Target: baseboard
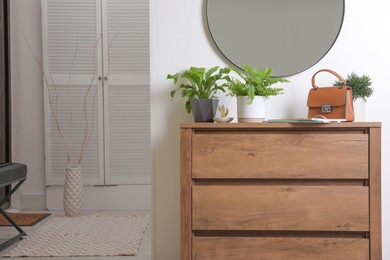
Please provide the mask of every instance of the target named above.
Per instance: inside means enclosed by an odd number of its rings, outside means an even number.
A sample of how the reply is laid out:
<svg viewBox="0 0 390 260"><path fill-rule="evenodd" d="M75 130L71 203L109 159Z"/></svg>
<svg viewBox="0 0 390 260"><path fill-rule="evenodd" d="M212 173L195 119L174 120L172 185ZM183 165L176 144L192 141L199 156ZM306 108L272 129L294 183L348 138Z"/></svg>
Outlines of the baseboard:
<svg viewBox="0 0 390 260"><path fill-rule="evenodd" d="M19 207L23 210L42 210L46 209L46 198L45 194L27 194L23 193L25 194L21 194L21 207Z"/></svg>
<svg viewBox="0 0 390 260"><path fill-rule="evenodd" d="M140 210L151 209L151 185L119 185L117 186L84 186L83 193L84 198L83 209L86 210L133 210L131 209ZM46 192L46 199L47 209L52 210L63 210L63 186L48 186Z"/></svg>

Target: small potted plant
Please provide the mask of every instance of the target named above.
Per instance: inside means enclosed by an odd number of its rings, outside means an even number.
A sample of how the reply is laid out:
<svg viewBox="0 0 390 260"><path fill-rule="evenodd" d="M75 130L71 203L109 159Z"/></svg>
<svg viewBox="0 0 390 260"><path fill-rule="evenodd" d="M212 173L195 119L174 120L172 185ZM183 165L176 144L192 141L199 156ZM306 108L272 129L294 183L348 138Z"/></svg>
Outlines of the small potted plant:
<svg viewBox="0 0 390 260"><path fill-rule="evenodd" d="M220 81L227 80L230 72L230 68L221 68L217 66L207 70L204 68L191 67L182 73L177 73L173 75L169 74L167 75L167 79L173 79L175 86L179 80L181 84L174 90L170 92L172 100L177 91L181 91L181 95L186 99L185 107L187 112L193 114L194 122L213 122L213 118L215 115L218 104L218 100L215 95L218 90L225 92L224 84L219 84Z"/></svg>
<svg viewBox="0 0 390 260"><path fill-rule="evenodd" d="M346 84L352 88L352 94L354 106L355 114L355 121L365 121L365 103L369 97L373 94L373 89L371 86L372 82L370 77L366 75L360 76L353 72L347 76L346 80ZM339 81L334 82L334 86L343 86L343 82Z"/></svg>
<svg viewBox="0 0 390 260"><path fill-rule="evenodd" d="M281 94L282 94L284 89L279 87L271 87L273 84L289 82L285 79L276 77L272 77L272 68L266 68L260 71L256 66L252 67L244 64L242 72L232 68L238 75L240 79L233 78L229 78L228 81L225 85L229 91L229 95L237 97L237 108L238 122L262 122L265 118L265 103L267 98Z"/></svg>

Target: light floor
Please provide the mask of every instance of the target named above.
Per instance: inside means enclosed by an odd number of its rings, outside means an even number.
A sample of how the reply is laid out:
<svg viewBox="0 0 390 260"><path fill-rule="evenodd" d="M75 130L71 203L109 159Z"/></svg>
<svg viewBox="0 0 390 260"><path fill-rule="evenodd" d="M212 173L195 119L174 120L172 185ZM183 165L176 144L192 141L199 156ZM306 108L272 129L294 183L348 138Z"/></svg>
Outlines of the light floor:
<svg viewBox="0 0 390 260"><path fill-rule="evenodd" d="M2 256L12 249L16 244L0 252L0 259L21 260L33 260L37 259L50 260L65 260L69 259L74 260L90 260L94 259L107 260L119 260L123 259L132 260L151 260L151 240L152 242L151 233L151 222L147 229L144 237L141 242L138 255L136 256L132 256L98 257L42 257L4 258ZM0 243L16 235L17 233L13 227L6 227L0 226ZM45 222L52 217L50 216L35 225L31 227L27 226L21 227L27 234L31 234L35 230L45 223ZM105 213L115 213L119 211L93 211L89 212L83 212L83 214ZM123 212L138 213L144 213L147 211L120 211L122 214ZM62 212L52 212L52 215L63 214Z"/></svg>

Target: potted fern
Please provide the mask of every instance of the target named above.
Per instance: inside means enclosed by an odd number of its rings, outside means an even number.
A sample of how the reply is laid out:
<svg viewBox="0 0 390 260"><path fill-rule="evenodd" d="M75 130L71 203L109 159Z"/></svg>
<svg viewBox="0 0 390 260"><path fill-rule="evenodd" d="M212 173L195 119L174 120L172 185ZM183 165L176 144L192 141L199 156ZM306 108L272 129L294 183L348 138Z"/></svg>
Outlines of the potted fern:
<svg viewBox="0 0 390 260"><path fill-rule="evenodd" d="M182 73L170 74L167 75L167 79L173 79L175 86L180 81L181 84L174 90L170 91L171 99L173 99L177 91L181 91L181 96L186 99L185 108L188 113L192 113L195 122L213 122L213 118L215 115L218 104L218 100L215 95L217 91L225 92L224 85L219 83L230 78L227 76L230 72L230 68L221 68L217 66L206 70L206 68L191 67Z"/></svg>
<svg viewBox="0 0 390 260"><path fill-rule="evenodd" d="M273 87L271 86L277 83L284 83L289 81L282 78L272 77L272 68L267 68L260 70L255 66L244 65L242 72L232 68L231 69L235 71L239 77L239 79L233 78L229 78L227 83L225 85L229 91L229 95L237 97L237 108L238 122L262 122L265 118L266 109L265 108L266 100L271 96L282 94L284 89L279 87Z"/></svg>
<svg viewBox="0 0 390 260"><path fill-rule="evenodd" d="M355 114L355 121L365 121L365 104L367 100L373 93L373 89L371 86L372 82L370 77L366 75L360 76L353 72L351 74L347 75L346 84L352 88L352 94L354 106ZM343 86L343 82L339 81L334 82L334 86Z"/></svg>

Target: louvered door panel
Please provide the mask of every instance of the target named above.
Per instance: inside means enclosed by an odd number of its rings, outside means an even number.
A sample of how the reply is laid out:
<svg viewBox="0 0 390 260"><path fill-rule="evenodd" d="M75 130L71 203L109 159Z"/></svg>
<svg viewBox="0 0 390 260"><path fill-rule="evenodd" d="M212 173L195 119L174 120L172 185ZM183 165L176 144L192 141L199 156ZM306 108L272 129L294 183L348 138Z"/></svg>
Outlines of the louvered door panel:
<svg viewBox="0 0 390 260"><path fill-rule="evenodd" d="M62 74L67 75L71 72L72 74L91 75L93 72L93 68L96 62L93 62L93 55L96 50L95 45L99 39L100 25L97 20L97 14L99 10L97 0L85 0L81 1L77 0L44 0L46 9L45 16L47 47L48 71L52 74ZM75 64L72 66L73 60Z"/></svg>
<svg viewBox="0 0 390 260"><path fill-rule="evenodd" d="M111 86L109 93L109 115L108 142L109 166L110 164L109 174L106 174L106 182L112 184L150 184L150 145L149 128L150 122L148 109L144 107L149 104L149 87L142 85L137 86Z"/></svg>
<svg viewBox="0 0 390 260"><path fill-rule="evenodd" d="M150 184L150 131L149 70L149 5L147 0L42 0L43 24L44 66L51 92L58 96L51 99L57 100L61 126L71 149L72 164L76 163L79 156L86 121L93 132L89 145L82 163L84 184ZM62 140L58 134L57 127L50 114L48 91L45 95L46 126L47 136L46 151L47 185L63 184L64 169L66 165L66 150ZM84 119L83 106L83 98L89 86L88 119Z"/></svg>
<svg viewBox="0 0 390 260"><path fill-rule="evenodd" d="M121 74L138 76L139 74L149 75L149 0L103 0L106 4L107 12L103 26L107 26L107 34L108 40L107 44L112 44L105 47L109 49L109 61L107 58L107 69L110 69L110 75L121 75Z"/></svg>
<svg viewBox="0 0 390 260"><path fill-rule="evenodd" d="M104 61L104 74L108 76L104 83L105 109L104 113L105 121L105 144L106 170L105 179L107 184L150 184L150 114L149 57L149 11L148 0L103 0L103 14L103 55L108 56Z"/></svg>
<svg viewBox="0 0 390 260"><path fill-rule="evenodd" d="M82 168L84 184L103 184L103 155L102 109L99 105L102 101L101 82L96 78L102 72L101 41L100 37L101 27L100 17L101 7L97 0L42 0L43 50L45 75L47 79L45 90L46 169L46 184L51 185L63 185L64 176L67 159L66 147L63 140L60 136L51 112L57 113L59 125L64 135L70 151L72 165L77 165L83 140L86 121L92 133L89 144L82 162ZM85 117L83 105L85 95L89 89L86 105L87 117Z"/></svg>
<svg viewBox="0 0 390 260"><path fill-rule="evenodd" d="M59 97L58 102L58 115L60 126L63 132L71 152L71 158L72 162L76 163L79 157L83 141L83 137L85 125L85 121L84 114L79 112L83 110L83 101L84 95L87 90L87 86L72 86L73 88L68 95L68 86L58 85L56 91ZM97 172L99 172L99 143L97 127L98 120L96 111L98 110L97 100L93 101L96 90L92 90L91 95L87 102L87 113L91 116L87 118L92 131L91 139L82 162L82 170L84 183L91 184L98 184L97 179ZM66 155L64 142L59 136L56 123L51 118L50 123L50 158L51 178L55 184L63 184L64 170L67 165Z"/></svg>

